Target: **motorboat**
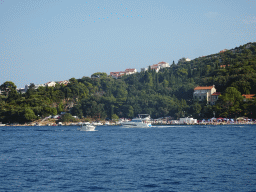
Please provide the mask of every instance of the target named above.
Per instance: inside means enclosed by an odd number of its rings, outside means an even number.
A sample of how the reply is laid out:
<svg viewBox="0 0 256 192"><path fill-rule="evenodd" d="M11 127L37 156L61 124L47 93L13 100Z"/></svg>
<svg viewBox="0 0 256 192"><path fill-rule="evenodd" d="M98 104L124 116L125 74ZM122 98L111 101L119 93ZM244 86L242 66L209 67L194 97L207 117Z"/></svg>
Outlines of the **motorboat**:
<svg viewBox="0 0 256 192"><path fill-rule="evenodd" d="M6 125L1 123L3 122L0 122L0 126L4 126Z"/></svg>
<svg viewBox="0 0 256 192"><path fill-rule="evenodd" d="M150 122L150 115L148 114L138 114L138 117L136 118L134 118L130 121L125 121L121 122L122 127L125 128L148 128L152 126Z"/></svg>
<svg viewBox="0 0 256 192"><path fill-rule="evenodd" d="M107 126L109 126L110 125L109 121L106 121L104 125Z"/></svg>
<svg viewBox="0 0 256 192"><path fill-rule="evenodd" d="M83 131L95 131L96 126L93 125L88 122L86 123L82 123L80 127L79 126L78 130Z"/></svg>

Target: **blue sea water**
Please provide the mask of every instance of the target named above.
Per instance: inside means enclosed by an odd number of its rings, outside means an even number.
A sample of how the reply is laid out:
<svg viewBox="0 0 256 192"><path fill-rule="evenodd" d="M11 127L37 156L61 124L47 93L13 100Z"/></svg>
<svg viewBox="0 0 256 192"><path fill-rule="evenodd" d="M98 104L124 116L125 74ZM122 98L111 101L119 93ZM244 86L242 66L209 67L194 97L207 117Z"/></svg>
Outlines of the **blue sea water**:
<svg viewBox="0 0 256 192"><path fill-rule="evenodd" d="M96 127L97 131L87 132L79 132L75 126L45 127L0 127L0 191L165 191L256 191L256 125L233 125L231 126L170 126L154 127L147 129L127 129L116 126L102 126Z"/></svg>

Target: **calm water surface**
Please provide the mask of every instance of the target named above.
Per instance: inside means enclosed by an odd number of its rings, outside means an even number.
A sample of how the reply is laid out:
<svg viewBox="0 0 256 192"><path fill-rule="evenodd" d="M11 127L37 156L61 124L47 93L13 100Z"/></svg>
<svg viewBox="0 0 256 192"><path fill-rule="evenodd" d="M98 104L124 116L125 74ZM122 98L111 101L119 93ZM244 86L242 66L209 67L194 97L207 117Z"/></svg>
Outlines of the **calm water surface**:
<svg viewBox="0 0 256 192"><path fill-rule="evenodd" d="M232 126L189 126L155 127L148 129L127 129L116 126L98 126L94 132L79 132L75 126L47 127L0 127L0 191L183 191L256 191L256 126L248 125Z"/></svg>

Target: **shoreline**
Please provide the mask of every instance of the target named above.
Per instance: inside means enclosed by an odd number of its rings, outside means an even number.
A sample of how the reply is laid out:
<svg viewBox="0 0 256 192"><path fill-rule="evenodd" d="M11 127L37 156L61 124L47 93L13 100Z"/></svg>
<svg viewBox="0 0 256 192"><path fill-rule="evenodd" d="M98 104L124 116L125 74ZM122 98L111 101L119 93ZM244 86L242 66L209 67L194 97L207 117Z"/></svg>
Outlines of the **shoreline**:
<svg viewBox="0 0 256 192"><path fill-rule="evenodd" d="M221 122L223 123L206 123L188 124L152 124L152 126L184 126L197 125L204 126L208 125L215 126L224 125L222 126L229 125L227 126L238 125L256 125L256 122L240 123L225 123ZM78 122L77 124L73 123L69 122L71 123L55 124L50 125L48 124L35 124L37 123L29 124L18 124L8 125L2 124L0 127L20 127L31 126L35 127L40 126L80 126L80 124ZM113 126L122 126L117 124L109 125L104 124L102 125L95 125L98 126L106 126L104 127Z"/></svg>

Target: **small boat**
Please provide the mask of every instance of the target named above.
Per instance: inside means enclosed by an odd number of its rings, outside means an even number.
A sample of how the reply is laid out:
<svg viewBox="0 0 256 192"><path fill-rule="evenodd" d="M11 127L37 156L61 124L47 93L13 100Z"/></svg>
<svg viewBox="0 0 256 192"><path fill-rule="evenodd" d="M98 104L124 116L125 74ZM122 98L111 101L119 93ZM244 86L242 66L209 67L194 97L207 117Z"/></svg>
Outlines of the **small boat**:
<svg viewBox="0 0 256 192"><path fill-rule="evenodd" d="M4 126L6 125L1 123L3 122L0 122L0 126Z"/></svg>
<svg viewBox="0 0 256 192"><path fill-rule="evenodd" d="M148 114L138 114L138 118L135 118L130 121L125 121L121 122L122 127L125 128L148 128L152 126L150 122L150 115Z"/></svg>
<svg viewBox="0 0 256 192"><path fill-rule="evenodd" d="M111 125L110 124L107 120L104 125L107 126Z"/></svg>
<svg viewBox="0 0 256 192"><path fill-rule="evenodd" d="M94 131L96 127L88 122L87 123L83 123L80 127L79 129L78 127L78 130L83 131Z"/></svg>

